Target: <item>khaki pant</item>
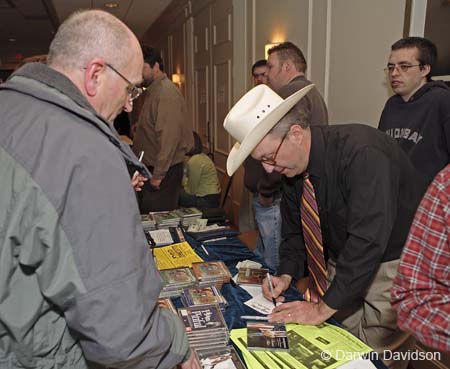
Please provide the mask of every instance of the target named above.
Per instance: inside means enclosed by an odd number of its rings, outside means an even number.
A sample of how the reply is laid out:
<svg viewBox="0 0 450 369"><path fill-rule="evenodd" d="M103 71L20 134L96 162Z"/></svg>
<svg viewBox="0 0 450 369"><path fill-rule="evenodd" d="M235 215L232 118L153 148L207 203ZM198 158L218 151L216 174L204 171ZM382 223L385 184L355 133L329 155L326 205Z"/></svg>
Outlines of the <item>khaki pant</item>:
<svg viewBox="0 0 450 369"><path fill-rule="evenodd" d="M413 337L399 329L396 324L397 314L390 304L390 291L397 272L399 259L382 263L373 281L370 285L364 298L362 305L353 310L338 311L334 316L342 325L368 345L378 352L379 356L389 368L396 369L405 369L409 362L405 360L384 360L382 359L401 355L389 355L384 356L383 354L386 349L390 352L406 352L414 349L415 340ZM328 266L328 277L329 283L334 278L336 270L334 262L329 259Z"/></svg>

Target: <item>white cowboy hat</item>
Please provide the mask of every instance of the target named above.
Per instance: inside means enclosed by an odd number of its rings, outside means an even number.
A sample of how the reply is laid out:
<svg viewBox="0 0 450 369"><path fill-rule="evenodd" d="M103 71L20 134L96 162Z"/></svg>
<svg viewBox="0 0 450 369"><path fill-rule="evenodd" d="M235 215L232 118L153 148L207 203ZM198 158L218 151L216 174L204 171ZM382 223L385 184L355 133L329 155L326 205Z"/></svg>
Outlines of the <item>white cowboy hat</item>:
<svg viewBox="0 0 450 369"><path fill-rule="evenodd" d="M237 141L228 155L227 164L227 172L230 177L233 174L265 136L295 104L311 90L315 86L311 84L298 91L285 99L282 98L266 85L262 84L255 87L248 92L234 105L225 118L224 123L225 130Z"/></svg>

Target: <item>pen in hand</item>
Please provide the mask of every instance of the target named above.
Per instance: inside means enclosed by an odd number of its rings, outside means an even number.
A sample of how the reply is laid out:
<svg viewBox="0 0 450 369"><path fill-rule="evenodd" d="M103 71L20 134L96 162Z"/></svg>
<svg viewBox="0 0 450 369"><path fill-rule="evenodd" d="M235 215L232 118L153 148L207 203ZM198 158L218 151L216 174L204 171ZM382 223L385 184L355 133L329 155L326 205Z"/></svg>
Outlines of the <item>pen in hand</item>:
<svg viewBox="0 0 450 369"><path fill-rule="evenodd" d="M140 162L142 162L143 157L144 153L144 151L141 151L139 155L138 160ZM136 170L133 175L132 177L133 179L138 176L139 172L140 171Z"/></svg>
<svg viewBox="0 0 450 369"><path fill-rule="evenodd" d="M276 300L274 296L273 285L271 276L268 272L267 274L267 278L269 287L272 297L272 301L275 307L276 307Z"/></svg>

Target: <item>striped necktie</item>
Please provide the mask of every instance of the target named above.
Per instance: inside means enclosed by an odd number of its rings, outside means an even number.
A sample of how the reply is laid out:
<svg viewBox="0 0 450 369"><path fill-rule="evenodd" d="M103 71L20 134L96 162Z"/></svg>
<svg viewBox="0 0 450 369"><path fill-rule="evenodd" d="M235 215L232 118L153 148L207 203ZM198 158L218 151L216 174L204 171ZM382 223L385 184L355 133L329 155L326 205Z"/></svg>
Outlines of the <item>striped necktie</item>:
<svg viewBox="0 0 450 369"><path fill-rule="evenodd" d="M313 186L309 178L309 173L304 173L303 192L301 198L301 221L305 245L307 253L307 259L309 274L309 278L308 287L304 296L306 301L318 302L326 291L327 287L327 274L323 250L322 234L320 226L320 221L315 193Z"/></svg>

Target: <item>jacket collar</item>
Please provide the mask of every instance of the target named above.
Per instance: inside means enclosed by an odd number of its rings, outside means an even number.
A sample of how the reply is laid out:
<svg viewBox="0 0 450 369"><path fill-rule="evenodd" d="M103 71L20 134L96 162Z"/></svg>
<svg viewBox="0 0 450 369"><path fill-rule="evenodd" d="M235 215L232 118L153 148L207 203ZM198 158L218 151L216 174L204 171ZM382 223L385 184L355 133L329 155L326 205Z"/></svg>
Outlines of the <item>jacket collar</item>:
<svg viewBox="0 0 450 369"><path fill-rule="evenodd" d="M305 76L303 75L299 75L291 79L288 83L288 84L299 81L307 81Z"/></svg>
<svg viewBox="0 0 450 369"><path fill-rule="evenodd" d="M120 139L118 134L112 125L97 113L87 100L69 78L44 64L40 63L28 63L13 74L6 83L0 85L0 89L7 90L12 90L24 94L32 96L37 99L55 105L80 117L97 128L113 144L120 150L126 162L133 167L145 175L151 178L151 174L145 166L139 162L129 146Z"/></svg>
<svg viewBox="0 0 450 369"><path fill-rule="evenodd" d="M14 73L11 77L19 76L37 81L47 86L60 92L60 93L69 97L78 105L96 115L97 115L94 109L70 79L63 74L41 63L28 63ZM99 118L103 120L100 116Z"/></svg>

